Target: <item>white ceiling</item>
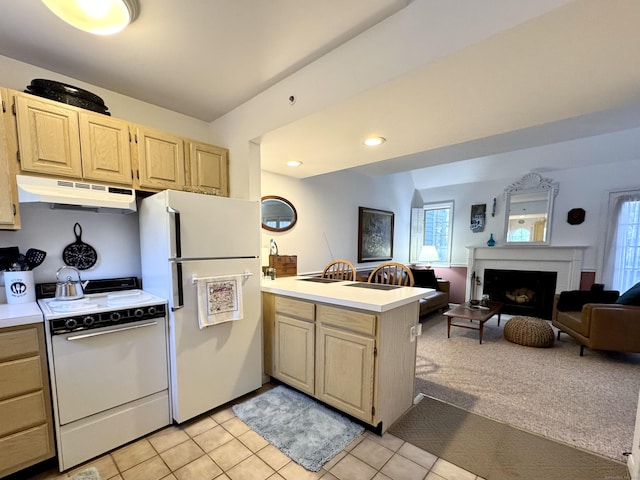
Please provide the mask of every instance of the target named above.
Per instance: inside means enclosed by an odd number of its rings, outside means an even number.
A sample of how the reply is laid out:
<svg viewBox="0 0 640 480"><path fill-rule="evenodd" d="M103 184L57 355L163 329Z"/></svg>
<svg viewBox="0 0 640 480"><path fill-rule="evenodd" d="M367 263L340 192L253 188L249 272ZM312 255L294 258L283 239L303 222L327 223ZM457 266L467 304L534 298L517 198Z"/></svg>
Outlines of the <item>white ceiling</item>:
<svg viewBox="0 0 640 480"><path fill-rule="evenodd" d="M209 122L229 111L405 6L407 0L206 0L139 0L140 14L136 21L119 34L107 37L94 36L73 28L60 20L46 8L41 0L0 0L0 54L56 72Z"/></svg>
<svg viewBox="0 0 640 480"><path fill-rule="evenodd" d="M141 0L141 16L123 32L113 37L95 37L67 26L46 9L40 0L0 0L0 54L214 124L222 123L241 108L246 116L270 116L263 103L290 86L297 103L276 119L278 106L273 105L274 117L251 134L261 143L262 169L301 178L351 168L375 176L413 169L416 180L424 167L435 166L640 126L640 63L638 59L640 9L638 0L487 0L481 3L476 0L337 0ZM365 149L360 142L369 133L381 134L389 140L377 150ZM304 166L292 171L283 164L290 159L302 160Z"/></svg>

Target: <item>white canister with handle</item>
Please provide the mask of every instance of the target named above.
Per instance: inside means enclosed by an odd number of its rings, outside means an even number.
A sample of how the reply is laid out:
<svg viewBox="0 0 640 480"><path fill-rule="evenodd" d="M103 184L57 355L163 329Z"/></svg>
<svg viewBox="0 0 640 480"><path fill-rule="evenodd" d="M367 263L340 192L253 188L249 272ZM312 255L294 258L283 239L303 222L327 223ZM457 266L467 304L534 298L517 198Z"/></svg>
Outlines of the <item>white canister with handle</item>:
<svg viewBox="0 0 640 480"><path fill-rule="evenodd" d="M33 271L30 270L26 271L4 271L4 277L6 300L8 304L19 304L32 302L36 301L34 278Z"/></svg>

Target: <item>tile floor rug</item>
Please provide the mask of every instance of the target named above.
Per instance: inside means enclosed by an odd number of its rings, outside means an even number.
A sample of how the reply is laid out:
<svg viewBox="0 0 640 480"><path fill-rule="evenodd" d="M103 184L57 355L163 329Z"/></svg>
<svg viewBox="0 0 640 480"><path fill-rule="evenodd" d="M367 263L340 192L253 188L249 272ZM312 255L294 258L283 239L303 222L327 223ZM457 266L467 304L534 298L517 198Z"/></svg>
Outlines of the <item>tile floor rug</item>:
<svg viewBox="0 0 640 480"><path fill-rule="evenodd" d="M627 467L622 463L534 434L530 433L470 412L433 398L426 396L389 429L390 433L418 447L474 473L487 480L548 480L552 479L575 480L625 480L629 478Z"/></svg>
<svg viewBox="0 0 640 480"><path fill-rule="evenodd" d="M98 470L94 466L87 469L77 473L70 478L70 480L101 480Z"/></svg>
<svg viewBox="0 0 640 480"><path fill-rule="evenodd" d="M245 402L233 406L232 410L239 418L290 458L300 465L313 472L319 471L324 463L331 459L359 435L363 432L364 428L332 410L321 405L305 395L280 385Z"/></svg>

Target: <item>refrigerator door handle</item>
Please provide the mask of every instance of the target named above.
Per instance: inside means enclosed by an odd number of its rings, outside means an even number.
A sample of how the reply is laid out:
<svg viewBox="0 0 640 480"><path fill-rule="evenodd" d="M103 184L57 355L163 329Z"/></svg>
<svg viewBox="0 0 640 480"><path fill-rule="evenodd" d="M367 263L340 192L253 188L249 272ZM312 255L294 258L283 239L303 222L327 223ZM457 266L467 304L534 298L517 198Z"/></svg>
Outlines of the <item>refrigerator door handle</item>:
<svg viewBox="0 0 640 480"><path fill-rule="evenodd" d="M171 207L167 207L167 212L174 216L175 232L175 248L176 250L175 255L176 259L181 257L181 229L180 212Z"/></svg>
<svg viewBox="0 0 640 480"><path fill-rule="evenodd" d="M172 282L174 286L173 293L173 302L172 311L178 310L184 307L183 275L182 264L180 263L172 263ZM177 292L175 291L177 286Z"/></svg>

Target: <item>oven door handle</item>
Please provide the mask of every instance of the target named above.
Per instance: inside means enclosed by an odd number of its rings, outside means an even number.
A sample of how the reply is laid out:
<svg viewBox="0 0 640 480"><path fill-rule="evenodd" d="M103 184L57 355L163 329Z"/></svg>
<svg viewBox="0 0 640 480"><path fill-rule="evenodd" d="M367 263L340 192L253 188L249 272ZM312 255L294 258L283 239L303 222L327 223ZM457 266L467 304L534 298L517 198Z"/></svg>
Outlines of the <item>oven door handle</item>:
<svg viewBox="0 0 640 480"><path fill-rule="evenodd" d="M65 339L69 341L74 341L93 337L115 333L123 332L124 331L146 327L156 325L158 324L158 321L154 321L136 325L110 330L104 330L88 333L70 336Z"/></svg>

